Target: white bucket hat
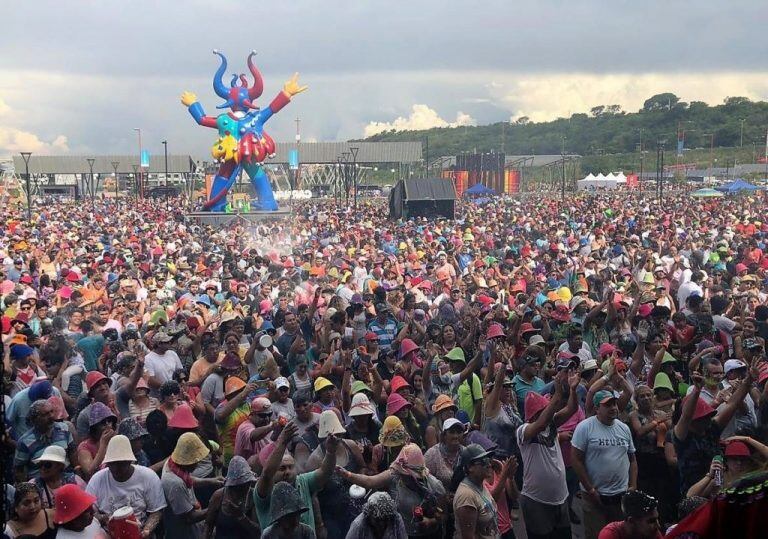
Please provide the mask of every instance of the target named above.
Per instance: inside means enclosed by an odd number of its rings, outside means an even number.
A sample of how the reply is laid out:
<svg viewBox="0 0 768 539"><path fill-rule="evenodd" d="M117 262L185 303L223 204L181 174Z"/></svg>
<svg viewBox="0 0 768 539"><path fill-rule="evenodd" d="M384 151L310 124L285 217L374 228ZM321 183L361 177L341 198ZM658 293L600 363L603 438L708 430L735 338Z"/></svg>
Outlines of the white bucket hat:
<svg viewBox="0 0 768 539"><path fill-rule="evenodd" d="M134 462L136 461L129 439L124 435L115 435L110 440L102 463L106 464L112 462L123 462L127 461Z"/></svg>
<svg viewBox="0 0 768 539"><path fill-rule="evenodd" d="M57 462L66 465L68 464L65 449L57 445L51 445L46 447L41 455L32 461L36 464L43 462Z"/></svg>
<svg viewBox="0 0 768 539"><path fill-rule="evenodd" d="M346 433L346 429L342 426L338 417L334 411L330 410L326 410L321 413L319 424L319 432L318 434L319 438L325 438L330 434L338 435Z"/></svg>
<svg viewBox="0 0 768 539"><path fill-rule="evenodd" d="M353 395L350 411L348 415L351 417L366 415L374 415L374 411L368 398L364 393L360 392Z"/></svg>

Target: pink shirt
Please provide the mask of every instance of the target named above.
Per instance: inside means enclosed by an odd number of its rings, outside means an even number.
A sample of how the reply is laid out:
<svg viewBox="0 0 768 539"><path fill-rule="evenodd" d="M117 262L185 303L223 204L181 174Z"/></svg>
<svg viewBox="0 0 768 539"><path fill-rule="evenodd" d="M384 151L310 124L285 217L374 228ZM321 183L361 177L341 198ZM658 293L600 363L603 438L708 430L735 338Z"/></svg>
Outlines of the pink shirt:
<svg viewBox="0 0 768 539"><path fill-rule="evenodd" d="M265 436L261 439L255 442L250 442L250 435L256 428L250 420L245 420L238 426L235 437L234 454L242 457L247 460L253 455L257 455L262 448L269 444L269 436Z"/></svg>

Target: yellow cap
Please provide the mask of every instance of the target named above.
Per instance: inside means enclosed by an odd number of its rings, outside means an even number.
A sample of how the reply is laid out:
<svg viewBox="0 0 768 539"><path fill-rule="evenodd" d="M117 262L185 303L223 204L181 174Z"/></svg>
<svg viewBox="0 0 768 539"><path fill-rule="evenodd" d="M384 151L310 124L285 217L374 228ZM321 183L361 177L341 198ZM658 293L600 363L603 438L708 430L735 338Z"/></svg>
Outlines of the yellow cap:
<svg viewBox="0 0 768 539"><path fill-rule="evenodd" d="M327 387L334 387L333 383L325 377L318 377L314 383L314 391L317 392Z"/></svg>

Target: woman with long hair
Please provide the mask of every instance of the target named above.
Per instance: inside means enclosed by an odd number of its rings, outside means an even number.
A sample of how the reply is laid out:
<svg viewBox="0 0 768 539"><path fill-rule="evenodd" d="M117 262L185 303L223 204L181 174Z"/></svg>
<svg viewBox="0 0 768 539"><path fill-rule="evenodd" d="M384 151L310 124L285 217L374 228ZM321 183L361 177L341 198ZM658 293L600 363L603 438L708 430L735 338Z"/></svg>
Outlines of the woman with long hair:
<svg viewBox="0 0 768 539"><path fill-rule="evenodd" d="M499 537L500 533L498 525L498 508L495 500L486 486L485 481L492 478L492 453L485 450L479 444L471 444L462 450L462 454L452 482L454 492L453 505L456 532L459 537Z"/></svg>
<svg viewBox="0 0 768 539"><path fill-rule="evenodd" d="M19 537L43 539L54 539L56 535L53 519L53 509L43 509L39 488L33 483L22 483L17 485L13 501L13 517L6 525L4 532L6 536L12 539Z"/></svg>

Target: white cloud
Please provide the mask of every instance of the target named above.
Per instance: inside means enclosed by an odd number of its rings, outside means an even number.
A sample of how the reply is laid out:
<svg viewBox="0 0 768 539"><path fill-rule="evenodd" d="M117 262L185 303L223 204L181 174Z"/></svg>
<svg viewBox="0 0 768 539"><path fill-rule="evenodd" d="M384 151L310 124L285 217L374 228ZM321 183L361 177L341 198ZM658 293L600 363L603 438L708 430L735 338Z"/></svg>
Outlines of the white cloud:
<svg viewBox="0 0 768 539"><path fill-rule="evenodd" d="M364 136L368 137L384 131L388 131L393 129L397 131L412 130L424 130L438 127L442 128L447 127L455 127L469 125L475 125L476 121L468 114L458 111L455 122L449 122L439 116L437 112L424 104L413 104L412 111L408 118L400 117L391 122L371 122L364 128Z"/></svg>
<svg viewBox="0 0 768 539"><path fill-rule="evenodd" d="M493 101L512 113L512 118L527 116L533 121L545 121L568 116L573 113L588 113L593 106L619 104L628 112L634 112L641 108L645 100L655 94L665 92L675 93L684 101L704 101L711 105L721 104L726 96L744 96L756 101L768 98L768 81L765 73L721 73L643 74L621 74L599 75L583 73L543 74L530 74L507 78L504 84L490 84L486 86Z"/></svg>
<svg viewBox="0 0 768 539"><path fill-rule="evenodd" d="M13 154L24 151L29 151L38 154L55 154L68 153L69 149L67 137L63 135L59 135L53 140L49 142L42 140L33 133L10 127L0 126L0 155L4 155Z"/></svg>

